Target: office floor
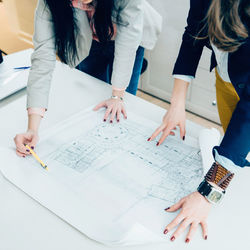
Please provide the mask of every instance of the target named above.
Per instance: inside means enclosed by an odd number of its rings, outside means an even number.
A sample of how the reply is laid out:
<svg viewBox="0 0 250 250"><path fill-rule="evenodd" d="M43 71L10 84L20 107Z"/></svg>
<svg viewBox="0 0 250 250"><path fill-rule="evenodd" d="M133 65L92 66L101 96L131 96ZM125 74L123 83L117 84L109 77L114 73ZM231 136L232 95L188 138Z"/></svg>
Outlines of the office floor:
<svg viewBox="0 0 250 250"><path fill-rule="evenodd" d="M7 15L5 11L2 3L0 1L0 32L1 30L0 39L0 49L7 53L12 53L32 47L30 45L18 37L18 35L12 30L10 25L7 19ZM212 127L216 127L217 128L222 132L221 126L213 122L207 120L192 113L188 112L187 113L187 119L188 119L201 125L208 128ZM166 109L170 108L169 107L169 103L166 102L141 91L138 91L137 96Z"/></svg>

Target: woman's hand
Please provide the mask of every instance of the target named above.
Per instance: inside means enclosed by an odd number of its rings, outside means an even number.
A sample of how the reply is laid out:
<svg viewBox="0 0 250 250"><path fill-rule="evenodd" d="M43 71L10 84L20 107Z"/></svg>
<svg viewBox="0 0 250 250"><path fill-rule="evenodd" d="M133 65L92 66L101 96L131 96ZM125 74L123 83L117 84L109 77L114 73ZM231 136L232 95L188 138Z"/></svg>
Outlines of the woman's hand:
<svg viewBox="0 0 250 250"><path fill-rule="evenodd" d="M163 122L162 123L155 131L148 140L150 141L154 139L161 133L163 133L162 134L158 142L157 141L157 146L163 143L163 142L169 134L170 135L174 135L174 133L175 132L171 131L176 129L176 125L180 127L180 133L181 139L185 140L185 133L186 135L185 124L186 117L185 110L185 103L180 101L181 102L179 102L175 104L171 104L169 111L167 112L163 118Z"/></svg>
<svg viewBox="0 0 250 250"><path fill-rule="evenodd" d="M111 98L109 99L104 101L97 105L94 109L94 111L96 111L103 107L107 108L106 109L106 112L104 116L104 122L106 122L107 121L109 116L110 116L110 123L114 123L113 122L116 117L117 121L118 122L119 122L121 117L121 112L126 120L127 118L127 116L124 103L120 98L116 99Z"/></svg>
<svg viewBox="0 0 250 250"><path fill-rule="evenodd" d="M185 109L185 101L189 83L184 81L184 80L179 79L175 79L173 91L171 99L171 105L169 110L165 115L163 119L163 121L160 127L159 126L148 140L149 141L153 140L154 139L162 132L161 138L160 139L157 144L157 146L161 144L166 138L169 134L174 135L174 133L172 130L176 128L176 126L180 126L180 133L181 139L185 140L185 122L186 118Z"/></svg>
<svg viewBox="0 0 250 250"><path fill-rule="evenodd" d="M126 120L127 118L127 114L126 112L124 103L123 98L125 91L126 90L119 90L113 89L112 92L112 96L115 97L113 96L117 97L115 100L115 98L111 98L100 103L94 108L94 111L96 111L103 107L107 108L106 109L106 112L104 116L104 122L106 122L107 121L109 116L110 116L110 123L114 123L113 122L116 117L117 121L118 122L119 122L121 117L121 112Z"/></svg>
<svg viewBox="0 0 250 250"><path fill-rule="evenodd" d="M34 132L36 131L29 129L26 133L18 134L15 136L14 141L16 145L16 151L17 155L21 157L25 157L25 156L30 154L30 152L25 146L25 144L29 145L33 150L39 139L37 132Z"/></svg>
<svg viewBox="0 0 250 250"><path fill-rule="evenodd" d="M183 233L186 228L190 225L190 228L185 241L187 243L192 239L200 223L202 228L203 233L203 237L206 241L208 233L207 225L206 221L210 211L212 205L198 192L194 192L180 200L179 202L164 211L170 212L174 212L180 209L181 210L177 217L165 228L164 233L165 235L169 232L178 225L178 227L171 237L171 241L173 241Z"/></svg>

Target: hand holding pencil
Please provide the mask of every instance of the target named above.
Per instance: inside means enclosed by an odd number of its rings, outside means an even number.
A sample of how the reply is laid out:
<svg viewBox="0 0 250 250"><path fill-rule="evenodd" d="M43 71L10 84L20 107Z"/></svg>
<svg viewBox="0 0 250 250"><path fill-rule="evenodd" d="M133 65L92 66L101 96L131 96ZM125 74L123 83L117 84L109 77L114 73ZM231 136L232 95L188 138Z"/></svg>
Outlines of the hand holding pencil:
<svg viewBox="0 0 250 250"><path fill-rule="evenodd" d="M26 132L21 134L17 134L14 139L14 141L16 145L16 152L18 156L22 157L26 157L26 156L31 154L29 148L28 150L25 146L26 144L29 145L32 150L34 150L34 148L39 140L37 132L36 132L33 130L29 130Z"/></svg>
<svg viewBox="0 0 250 250"><path fill-rule="evenodd" d="M25 147L29 150L32 155L40 164L44 169L48 170L48 169L47 165L43 162L33 150L26 144Z"/></svg>

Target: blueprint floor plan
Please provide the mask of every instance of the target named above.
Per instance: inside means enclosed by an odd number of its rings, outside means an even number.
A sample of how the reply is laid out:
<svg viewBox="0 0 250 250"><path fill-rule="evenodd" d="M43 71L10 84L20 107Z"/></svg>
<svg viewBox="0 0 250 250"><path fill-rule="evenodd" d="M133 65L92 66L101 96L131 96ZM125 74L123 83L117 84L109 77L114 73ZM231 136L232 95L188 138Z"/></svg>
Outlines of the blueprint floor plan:
<svg viewBox="0 0 250 250"><path fill-rule="evenodd" d="M151 129L131 120L127 120L120 123L103 123L100 118L100 122L89 131L83 132L78 138L68 142L58 148L47 157L50 161L50 165L59 165L65 168L69 168L78 173L81 180L80 182L87 181L86 178L95 178L96 175L100 176L111 184L133 194L138 194L137 199L150 199L151 197L167 201L169 203L173 203L196 188L198 183L203 175L202 163L199 149L185 144L176 136L169 136L166 141L162 146L156 147L156 141L147 142L148 136L152 133Z"/></svg>

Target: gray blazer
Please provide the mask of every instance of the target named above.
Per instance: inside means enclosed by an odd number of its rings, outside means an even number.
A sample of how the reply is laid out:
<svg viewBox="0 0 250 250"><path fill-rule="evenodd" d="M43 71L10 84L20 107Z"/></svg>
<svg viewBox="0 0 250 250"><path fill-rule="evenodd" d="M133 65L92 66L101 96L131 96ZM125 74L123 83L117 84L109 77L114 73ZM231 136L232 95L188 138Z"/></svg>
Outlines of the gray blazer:
<svg viewBox="0 0 250 250"><path fill-rule="evenodd" d="M116 8L120 9L117 25L117 34L115 40L115 52L111 84L118 88L125 88L128 86L132 73L137 49L140 45L147 49L153 49L161 31L162 25L162 17L144 0L116 0ZM27 108L47 108L50 87L53 71L55 67L56 55L52 20L50 10L45 5L44 0L39 0L36 10L35 17L35 29L33 37L34 51L31 58L32 64L29 76L27 90ZM92 40L92 32L90 28L88 19L85 11L76 8L75 13L79 28L76 40L79 59L69 66L74 67L78 65L82 60L88 56Z"/></svg>

